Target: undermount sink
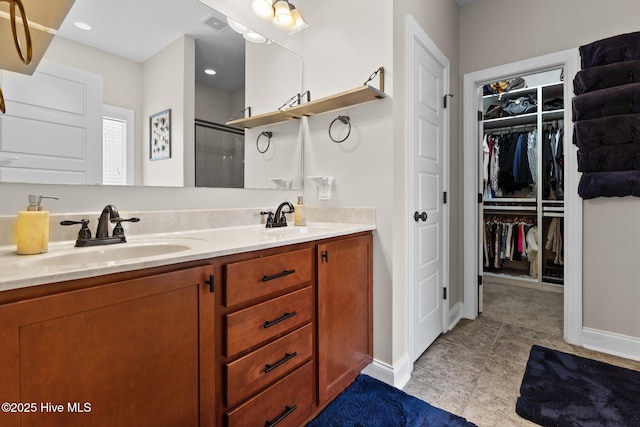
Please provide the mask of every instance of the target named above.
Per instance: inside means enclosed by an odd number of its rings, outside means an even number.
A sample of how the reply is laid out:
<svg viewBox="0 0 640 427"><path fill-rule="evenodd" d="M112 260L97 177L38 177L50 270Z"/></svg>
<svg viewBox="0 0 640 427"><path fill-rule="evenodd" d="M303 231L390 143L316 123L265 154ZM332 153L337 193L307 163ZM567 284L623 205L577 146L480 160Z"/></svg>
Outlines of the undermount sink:
<svg viewBox="0 0 640 427"><path fill-rule="evenodd" d="M83 265L84 266L107 264L121 261L137 259L175 253L192 249L188 245L169 242L152 242L148 243L126 243L115 245L103 246L88 248L75 248L59 253L50 253L27 259L18 262L18 266L60 266L58 267Z"/></svg>

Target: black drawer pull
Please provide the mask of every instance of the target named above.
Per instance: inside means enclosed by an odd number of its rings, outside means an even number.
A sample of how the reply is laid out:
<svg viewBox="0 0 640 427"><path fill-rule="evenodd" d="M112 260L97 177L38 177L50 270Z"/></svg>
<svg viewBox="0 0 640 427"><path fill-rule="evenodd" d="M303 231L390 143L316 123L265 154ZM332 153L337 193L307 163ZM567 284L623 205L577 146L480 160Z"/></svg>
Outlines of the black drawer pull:
<svg viewBox="0 0 640 427"><path fill-rule="evenodd" d="M276 275L267 276L263 276L262 281L264 282L276 279L285 276L295 273L295 269L290 269L292 270L285 270L280 273L274 274Z"/></svg>
<svg viewBox="0 0 640 427"><path fill-rule="evenodd" d="M294 316L297 314L294 310L293 312L289 312L289 313L285 312L283 316L279 318L272 321L265 321L263 325L263 328L268 328L277 324Z"/></svg>
<svg viewBox="0 0 640 427"><path fill-rule="evenodd" d="M265 427L271 427L275 426L285 419L285 418L291 414L297 409L297 408L296 404L292 406L285 406L284 410L275 420L271 421L265 421Z"/></svg>
<svg viewBox="0 0 640 427"><path fill-rule="evenodd" d="M265 367L264 372L267 373L280 366L288 361L294 357L297 356L297 352L292 352L294 353L285 353L285 357L272 365L266 364Z"/></svg>

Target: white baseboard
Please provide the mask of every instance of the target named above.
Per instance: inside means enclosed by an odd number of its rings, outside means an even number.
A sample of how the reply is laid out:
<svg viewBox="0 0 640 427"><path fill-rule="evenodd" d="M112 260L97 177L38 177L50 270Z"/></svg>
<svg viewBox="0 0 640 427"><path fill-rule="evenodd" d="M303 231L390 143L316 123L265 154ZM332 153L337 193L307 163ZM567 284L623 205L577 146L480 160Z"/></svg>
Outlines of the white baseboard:
<svg viewBox="0 0 640 427"><path fill-rule="evenodd" d="M362 372L363 373L384 382L401 390L408 382L411 376L412 366L408 353L406 353L401 359L392 366L386 363L374 359L372 363L367 366Z"/></svg>
<svg viewBox="0 0 640 427"><path fill-rule="evenodd" d="M617 356L640 361L640 338L632 337L614 333L583 327L582 341L583 347L590 349Z"/></svg>
<svg viewBox="0 0 640 427"><path fill-rule="evenodd" d="M457 302L453 307L449 309L448 321L447 330L448 331L452 330L463 317L463 302Z"/></svg>

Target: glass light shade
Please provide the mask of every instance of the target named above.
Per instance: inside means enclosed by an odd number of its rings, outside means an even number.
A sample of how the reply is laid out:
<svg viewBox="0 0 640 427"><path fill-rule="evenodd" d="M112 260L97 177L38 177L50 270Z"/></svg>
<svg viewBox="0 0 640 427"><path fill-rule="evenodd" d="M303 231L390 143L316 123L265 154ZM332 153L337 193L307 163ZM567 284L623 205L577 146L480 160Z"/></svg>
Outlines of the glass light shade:
<svg viewBox="0 0 640 427"><path fill-rule="evenodd" d="M267 38L258 33L251 31L250 31L242 36L248 41L254 43L258 43L258 44L267 42Z"/></svg>
<svg viewBox="0 0 640 427"><path fill-rule="evenodd" d="M256 15L262 19L267 20L271 20L274 15L274 9L272 5L272 0L253 0L251 5L253 10Z"/></svg>
<svg viewBox="0 0 640 427"><path fill-rule="evenodd" d="M280 29L291 29L295 25L295 21L291 14L290 7L289 3L284 0L277 0L274 6L275 11L275 15L272 22L274 26Z"/></svg>
<svg viewBox="0 0 640 427"><path fill-rule="evenodd" d="M294 20L294 25L290 32L293 33L304 30L305 29L309 26L303 19L298 10L292 4L291 10L291 14Z"/></svg>
<svg viewBox="0 0 640 427"><path fill-rule="evenodd" d="M227 16L227 21L229 26L236 32L243 35L249 32L250 32L249 28L235 21L228 17Z"/></svg>

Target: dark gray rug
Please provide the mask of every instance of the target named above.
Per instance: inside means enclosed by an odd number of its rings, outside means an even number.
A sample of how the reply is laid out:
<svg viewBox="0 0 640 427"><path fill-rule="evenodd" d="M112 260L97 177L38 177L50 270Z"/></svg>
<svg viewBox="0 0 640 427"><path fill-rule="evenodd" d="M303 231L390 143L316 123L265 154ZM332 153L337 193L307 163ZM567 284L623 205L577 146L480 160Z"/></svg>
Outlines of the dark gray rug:
<svg viewBox="0 0 640 427"><path fill-rule="evenodd" d="M522 417L543 426L566 427L588 427L595 426L618 427L640 426L640 372L534 345L531 350L516 406L516 412Z"/></svg>

